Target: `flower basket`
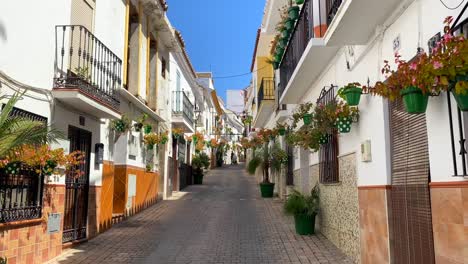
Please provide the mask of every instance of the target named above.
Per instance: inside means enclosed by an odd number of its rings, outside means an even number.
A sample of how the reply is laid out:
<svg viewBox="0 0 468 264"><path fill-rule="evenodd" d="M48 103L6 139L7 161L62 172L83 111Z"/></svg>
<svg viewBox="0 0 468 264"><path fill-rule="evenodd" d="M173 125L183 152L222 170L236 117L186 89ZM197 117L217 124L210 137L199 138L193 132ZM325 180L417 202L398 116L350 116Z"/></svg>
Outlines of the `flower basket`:
<svg viewBox="0 0 468 264"><path fill-rule="evenodd" d="M423 93L419 88L412 86L410 86L400 91L400 95L403 97L403 101L405 108L405 110L410 114L418 114L425 113L427 108L428 102L428 95Z"/></svg>
<svg viewBox="0 0 468 264"><path fill-rule="evenodd" d="M286 132L286 129L283 127L282 127L278 129L278 132L280 136L284 136Z"/></svg>
<svg viewBox="0 0 468 264"><path fill-rule="evenodd" d="M297 20L299 16L299 6L293 6L288 9L289 18L292 20Z"/></svg>
<svg viewBox="0 0 468 264"><path fill-rule="evenodd" d="M321 135L319 139L319 144L323 145L328 143L329 141L329 135L325 134L323 135Z"/></svg>
<svg viewBox="0 0 468 264"><path fill-rule="evenodd" d="M140 132L143 127L143 123L136 123L133 125L136 132Z"/></svg>
<svg viewBox="0 0 468 264"><path fill-rule="evenodd" d="M457 93L455 88L456 84L460 81L468 81L468 76L466 75L464 76L457 76L455 79L455 83L454 81L451 85L451 92L455 99L457 103L460 110L463 111L468 111L468 92L462 93Z"/></svg>
<svg viewBox="0 0 468 264"><path fill-rule="evenodd" d="M336 123L337 128L340 133L349 133L351 129L352 119L349 117L338 117Z"/></svg>
<svg viewBox="0 0 468 264"><path fill-rule="evenodd" d="M343 90L343 94L345 99L349 106L355 106L359 105L360 100L362 93L362 89L357 87L348 87Z"/></svg>
<svg viewBox="0 0 468 264"><path fill-rule="evenodd" d="M273 197L274 183L260 183L260 187L261 195L262 198L271 198Z"/></svg>
<svg viewBox="0 0 468 264"><path fill-rule="evenodd" d="M284 23L286 29L288 30L292 30L294 26L295 22L296 21L292 19L288 19L287 21L286 19L285 25Z"/></svg>
<svg viewBox="0 0 468 264"><path fill-rule="evenodd" d="M303 120L305 125L310 125L311 123L312 115L310 114L304 114L303 116Z"/></svg>
<svg viewBox="0 0 468 264"><path fill-rule="evenodd" d="M298 214L294 215L296 233L300 235L310 235L315 234L315 220L316 214L311 215L303 214Z"/></svg>
<svg viewBox="0 0 468 264"><path fill-rule="evenodd" d="M144 126L144 133L147 134L151 133L152 131L152 126L149 124L148 124Z"/></svg>

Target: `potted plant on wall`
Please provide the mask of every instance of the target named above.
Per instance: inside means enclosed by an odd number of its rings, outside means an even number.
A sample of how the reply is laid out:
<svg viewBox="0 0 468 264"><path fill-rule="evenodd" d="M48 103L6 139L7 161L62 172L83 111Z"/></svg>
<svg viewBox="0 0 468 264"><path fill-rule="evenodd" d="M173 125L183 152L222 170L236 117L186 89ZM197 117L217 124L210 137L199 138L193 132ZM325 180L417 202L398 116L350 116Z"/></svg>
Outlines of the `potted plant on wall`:
<svg viewBox="0 0 468 264"><path fill-rule="evenodd" d="M160 143L160 139L161 140L159 135L155 133L150 133L145 135L143 140L145 144L146 145L148 150L152 150L154 147L154 145L156 145Z"/></svg>
<svg viewBox="0 0 468 264"><path fill-rule="evenodd" d="M343 87L338 90L338 96L339 96L347 102L349 106L355 106L359 105L360 100L362 93L362 87L359 83L355 82L354 83L350 83Z"/></svg>
<svg viewBox="0 0 468 264"><path fill-rule="evenodd" d="M208 168L210 164L210 160L207 154L203 152L202 152L195 154L195 155L192 160L192 165L194 169L193 173L194 179L194 184L203 184L203 180L204 174L203 169L208 169Z"/></svg>
<svg viewBox="0 0 468 264"><path fill-rule="evenodd" d="M351 125L352 123L357 121L359 117L359 111L357 107L352 107L347 104L343 102L337 102L336 105L335 116L336 114L336 125L340 133L349 133L351 129Z"/></svg>
<svg viewBox="0 0 468 264"><path fill-rule="evenodd" d="M148 116L147 114L143 114L136 122L134 125L133 125L136 132L140 132L144 125L144 123L146 120Z"/></svg>
<svg viewBox="0 0 468 264"><path fill-rule="evenodd" d="M164 145L165 144L166 144L169 138L168 137L168 132L166 131L161 133L160 134L160 143Z"/></svg>
<svg viewBox="0 0 468 264"><path fill-rule="evenodd" d="M177 139L179 139L183 134L184 133L182 128L173 128L172 131L173 136Z"/></svg>
<svg viewBox="0 0 468 264"><path fill-rule="evenodd" d="M319 211L319 192L317 184L311 191L311 195L304 195L295 189L288 197L284 205L284 210L286 214L294 216L296 233L300 235L310 235L315 234L315 218Z"/></svg>
<svg viewBox="0 0 468 264"><path fill-rule="evenodd" d="M312 116L311 112L310 112L313 106L313 104L309 102L302 104L299 105L299 107L294 113L292 117L293 119L292 127L295 128L300 120L302 119L304 123L304 125L310 125L312 121Z"/></svg>
<svg viewBox="0 0 468 264"><path fill-rule="evenodd" d="M279 146L279 144L275 144L271 147L268 146L268 143L264 142L263 146L255 152L254 151L254 156L247 166L247 171L251 174L255 174L257 168L261 168L263 173L263 179L260 185L261 196L264 198L269 198L273 197L274 183L271 183L270 178L270 167L272 173L280 171L283 166L287 163L287 154Z"/></svg>
<svg viewBox="0 0 468 264"><path fill-rule="evenodd" d="M129 130L130 130L131 124L130 119L129 119L124 115L122 115L120 119L116 119L111 121L111 128L116 132L118 136L125 133Z"/></svg>
<svg viewBox="0 0 468 264"><path fill-rule="evenodd" d="M153 128L151 124L145 124L144 127L144 133L147 134L151 133L152 132L152 128Z"/></svg>

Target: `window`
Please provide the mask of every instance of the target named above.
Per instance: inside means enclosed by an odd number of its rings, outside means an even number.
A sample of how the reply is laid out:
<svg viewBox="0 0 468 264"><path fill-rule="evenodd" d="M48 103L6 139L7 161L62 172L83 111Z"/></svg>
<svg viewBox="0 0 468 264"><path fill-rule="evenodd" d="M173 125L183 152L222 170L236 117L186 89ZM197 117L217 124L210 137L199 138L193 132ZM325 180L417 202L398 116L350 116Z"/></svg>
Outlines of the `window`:
<svg viewBox="0 0 468 264"><path fill-rule="evenodd" d="M43 187L44 177L31 168L24 168L19 164L12 164L0 170L0 223L4 223L25 220L37 219L42 217L42 200L44 185ZM14 107L10 114L13 117L22 117L41 122L47 125L47 118ZM6 172L11 169L15 170L14 173Z"/></svg>
<svg viewBox="0 0 468 264"><path fill-rule="evenodd" d="M166 61L163 57L161 63L161 75L165 80L166 76Z"/></svg>
<svg viewBox="0 0 468 264"><path fill-rule="evenodd" d="M319 164L320 182L324 184L335 183L339 183L339 174L338 151L338 138L336 129L334 129L331 134L328 135L328 143L322 145L319 152ZM334 90L335 86L328 89L324 87L317 101L317 104L326 104L335 103L335 99Z"/></svg>

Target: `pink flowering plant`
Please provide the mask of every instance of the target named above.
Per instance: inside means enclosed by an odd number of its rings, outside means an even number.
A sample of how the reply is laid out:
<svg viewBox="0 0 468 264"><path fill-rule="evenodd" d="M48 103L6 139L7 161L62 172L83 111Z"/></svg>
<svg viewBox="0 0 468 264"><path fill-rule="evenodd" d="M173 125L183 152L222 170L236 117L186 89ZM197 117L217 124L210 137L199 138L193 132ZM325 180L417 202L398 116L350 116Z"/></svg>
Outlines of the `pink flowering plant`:
<svg viewBox="0 0 468 264"><path fill-rule="evenodd" d="M451 30L451 25L453 21L453 17L447 17L444 21L444 35L433 50L433 54L430 61L433 73L436 77L436 81L439 86L449 90L454 84L455 92L458 94L467 94L468 83L465 77L468 73L468 43L463 35L459 36L454 36Z"/></svg>

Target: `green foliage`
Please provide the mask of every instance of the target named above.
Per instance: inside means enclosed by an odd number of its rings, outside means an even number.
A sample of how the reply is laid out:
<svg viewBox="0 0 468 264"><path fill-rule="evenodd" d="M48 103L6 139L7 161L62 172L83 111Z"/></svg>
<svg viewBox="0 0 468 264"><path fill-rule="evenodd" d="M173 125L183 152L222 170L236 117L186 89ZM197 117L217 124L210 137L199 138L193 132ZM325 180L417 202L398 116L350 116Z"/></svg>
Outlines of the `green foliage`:
<svg viewBox="0 0 468 264"><path fill-rule="evenodd" d="M210 159L206 153L202 152L196 154L195 155L192 160L192 166L199 169L202 168L208 169L208 168L210 164Z"/></svg>
<svg viewBox="0 0 468 264"><path fill-rule="evenodd" d="M271 167L272 171L274 171L279 172L283 166L287 165L288 159L287 153L282 149L278 143L276 143L272 146L271 151Z"/></svg>
<svg viewBox="0 0 468 264"><path fill-rule="evenodd" d="M305 114L309 114L312 108L313 108L313 104L310 102L306 102L308 103L301 104L297 110L293 113L293 121L291 126L293 129L297 127L298 122L302 119Z"/></svg>
<svg viewBox="0 0 468 264"><path fill-rule="evenodd" d="M89 81L91 80L91 75L89 71L88 67L79 67L75 68L75 71L78 76L84 80Z"/></svg>
<svg viewBox="0 0 468 264"><path fill-rule="evenodd" d="M63 133L44 124L44 123L37 121L33 121L29 119L20 117L11 117L10 114L14 106L17 102L25 93L15 93L8 101L5 105L0 114L0 157L4 157L13 151L13 150L25 145L41 145L53 142L64 137ZM0 100L5 99L5 96L0 96Z"/></svg>
<svg viewBox="0 0 468 264"><path fill-rule="evenodd" d="M124 115L122 115L121 119L118 119L112 120L111 124L111 128L115 131L119 133L123 133L127 132L130 128L131 126L131 122L129 118Z"/></svg>
<svg viewBox="0 0 468 264"><path fill-rule="evenodd" d="M7 259L2 257L0 257L0 264L7 264Z"/></svg>
<svg viewBox="0 0 468 264"><path fill-rule="evenodd" d="M247 166L247 172L252 175L255 174L256 170L262 163L262 159L258 156L254 156L250 161Z"/></svg>
<svg viewBox="0 0 468 264"><path fill-rule="evenodd" d="M337 91L337 96L343 99L344 100L346 100L345 92L350 89L355 88L361 88L362 90L362 86L361 84L357 82L352 82L354 83L349 83L343 87L341 88Z"/></svg>
<svg viewBox="0 0 468 264"><path fill-rule="evenodd" d="M289 195L284 205L285 214L294 215L306 214L310 216L317 214L319 210L319 190L317 184L311 191L311 195L304 195L297 191L298 190L293 190L293 193Z"/></svg>

